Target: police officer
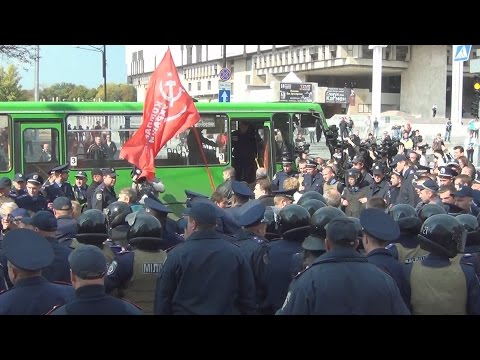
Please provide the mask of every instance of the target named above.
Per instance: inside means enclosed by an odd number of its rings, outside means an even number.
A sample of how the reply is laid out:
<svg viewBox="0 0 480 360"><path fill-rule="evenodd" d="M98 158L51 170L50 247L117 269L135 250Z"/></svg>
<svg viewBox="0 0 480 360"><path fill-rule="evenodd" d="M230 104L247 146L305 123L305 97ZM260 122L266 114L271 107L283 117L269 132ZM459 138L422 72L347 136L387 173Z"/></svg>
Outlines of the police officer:
<svg viewBox="0 0 480 360"><path fill-rule="evenodd" d="M410 314L393 279L374 265L369 263L366 258L355 250L358 243L356 230L352 221L346 218L336 218L331 221L326 229L326 253L317 258L309 267L297 276L284 300L284 305L276 314L283 315L374 315L399 315ZM346 282L350 286L345 286Z"/></svg>
<svg viewBox="0 0 480 360"><path fill-rule="evenodd" d="M373 178L373 182L369 185L367 195L367 199L376 197L386 199L388 193L389 187L389 183L385 179L384 169L381 165L375 164L372 169Z"/></svg>
<svg viewBox="0 0 480 360"><path fill-rule="evenodd" d="M266 265L268 262L268 253L269 251L268 242L265 237L267 224L267 221L264 216L265 212L265 206L258 200L253 200L242 206L242 213L239 219L239 224L245 229L239 235L236 241L247 260L253 272L255 282L256 294L256 301L259 313L264 313L265 300L267 295L266 272Z"/></svg>
<svg viewBox="0 0 480 360"><path fill-rule="evenodd" d="M130 251L123 251L117 254L114 260L109 267L105 281L105 285L107 293L114 289L118 290L121 297L137 304L144 310L145 314L153 314L153 306L156 282L158 274L164 263L167 253L161 249L163 240L162 237L162 227L159 221L151 215L143 213L132 213L127 216L129 228L127 238L130 245Z"/></svg>
<svg viewBox="0 0 480 360"><path fill-rule="evenodd" d="M166 250L171 247L180 244L185 240L181 236L176 233L176 224L173 220L168 217L168 214L173 212L170 209L159 201L151 198L146 198L144 202L145 206L145 211L159 220L162 226L163 234L163 240L161 249Z"/></svg>
<svg viewBox="0 0 480 360"><path fill-rule="evenodd" d="M10 195L13 199L21 195L23 195L27 193L26 188L26 182L25 177L22 173L18 173L14 175L13 183L14 187L11 191Z"/></svg>
<svg viewBox="0 0 480 360"><path fill-rule="evenodd" d="M298 205L303 206L304 203L312 199L314 199L322 201L324 203L326 203L326 199L323 196L323 195L315 191L310 191L306 192L300 197L296 203Z"/></svg>
<svg viewBox="0 0 480 360"><path fill-rule="evenodd" d="M98 168L94 168L91 173L92 173L92 182L88 187L86 194L87 205L86 208L87 210L92 208L92 198L95 191L99 185L103 183L103 172L102 170Z"/></svg>
<svg viewBox="0 0 480 360"><path fill-rule="evenodd" d="M471 254L475 254L478 256L480 253L480 229L478 219L472 215L468 214L462 214L456 217L456 218L462 225L467 233L465 248L465 252Z"/></svg>
<svg viewBox="0 0 480 360"><path fill-rule="evenodd" d="M246 121L240 121L238 129L232 132L231 140L232 152L232 165L235 169L236 175L236 179L240 181L245 181L247 184L255 181L256 165L256 159L258 155L258 148L261 143L261 140L257 131Z"/></svg>
<svg viewBox="0 0 480 360"><path fill-rule="evenodd" d="M121 251L121 246L111 245L107 242L108 237L107 224L107 219L104 213L96 209L90 209L81 214L77 221L77 237L71 241L70 247L74 249L78 247L81 244L95 245L102 250L107 261L107 266L109 266L114 259L116 253Z"/></svg>
<svg viewBox="0 0 480 360"><path fill-rule="evenodd" d="M75 199L75 200L79 202L82 207L87 203L88 194L87 196L88 189L87 180L87 176L86 172L82 171L78 171L76 175L75 176L75 184L73 187L73 191Z"/></svg>
<svg viewBox="0 0 480 360"><path fill-rule="evenodd" d="M154 310L155 314L198 314L220 314L224 315L235 314L252 314L256 312L255 299L255 288L253 275L247 261L239 248L223 239L214 230L217 219L215 205L204 202L193 203L188 215L188 223L185 233L186 241L173 248L169 253L157 281ZM177 274L182 274L180 279Z"/></svg>
<svg viewBox="0 0 480 360"><path fill-rule="evenodd" d="M311 216L310 220L309 235L302 243L303 252L293 255L293 264L294 262L292 276L295 276L309 266L319 256L326 252L325 243L326 231L326 227L331 220L338 217L346 217L345 213L336 208L324 206L318 209ZM311 199L302 205L303 206L307 204L311 201L320 201L315 199Z"/></svg>
<svg viewBox="0 0 480 360"><path fill-rule="evenodd" d="M398 196L395 204L408 204L415 207L419 200L419 198L414 188L413 183L415 171L414 167L408 167L406 157L403 153L395 155L390 164L391 168L402 175L402 180Z"/></svg>
<svg viewBox="0 0 480 360"><path fill-rule="evenodd" d="M28 229L16 229L9 232L3 241L3 249L8 262L8 272L14 287L0 294L0 315L44 315L53 307L57 305L62 305L70 301L74 298L74 290L72 286L52 283L42 276L42 270L52 264L55 256L52 247L46 239L33 231Z"/></svg>
<svg viewBox="0 0 480 360"><path fill-rule="evenodd" d="M104 211L107 219L109 232L109 238L113 244L121 246L123 249L127 249L128 245L127 234L129 227L126 220L126 216L132 212L131 207L127 203L118 201L111 203Z"/></svg>
<svg viewBox="0 0 480 360"><path fill-rule="evenodd" d="M48 210L48 200L41 194L40 190L43 183L43 178L37 173L33 173L27 176L27 183L26 187L27 191L27 194L17 196L15 201L18 207L26 209L33 212L37 212L41 210Z"/></svg>
<svg viewBox="0 0 480 360"><path fill-rule="evenodd" d="M68 262L68 257L71 251L71 249L57 241L55 237L58 226L57 220L52 212L43 210L36 213L31 217L25 217L21 219L22 223L30 226L40 235L46 238L50 243L53 249L55 257L53 262L43 270L43 276L50 281L59 281L67 283L70 283L70 274Z"/></svg>
<svg viewBox="0 0 480 360"><path fill-rule="evenodd" d="M72 203L70 199L66 197L57 197L53 202L52 206L54 214L57 220L56 238L60 243L68 239L72 239L76 236L77 232L77 224L76 220L72 216L73 212L72 207Z"/></svg>
<svg viewBox="0 0 480 360"><path fill-rule="evenodd" d="M322 173L318 171L318 164L314 160L310 159L306 159L306 163L305 170L304 180L302 185L304 189L304 192L313 191L323 194L323 189L324 181Z"/></svg>
<svg viewBox="0 0 480 360"><path fill-rule="evenodd" d="M279 232L283 238L271 242L268 262L267 267L267 281L268 287L267 294L268 313L273 314L280 308L288 291L288 288L292 278L293 269L294 265L292 259L294 254L302 252L302 243L309 234L310 216L307 210L299 205L288 205L279 211L276 219Z"/></svg>
<svg viewBox="0 0 480 360"><path fill-rule="evenodd" d="M480 284L473 265L460 262L457 254L464 251L466 232L462 225L455 217L444 214L430 216L423 224L419 236L421 247L429 252L425 259L407 265L406 273L411 286L411 302L412 314L425 315L480 315Z"/></svg>
<svg viewBox="0 0 480 360"><path fill-rule="evenodd" d="M239 217L240 217L241 207L249 201L249 199L254 197L254 193L248 186L245 182L242 182L234 180L232 183L232 189L233 193L232 198L232 204L230 208L225 209L225 212L229 215L235 220L238 221Z"/></svg>
<svg viewBox="0 0 480 360"><path fill-rule="evenodd" d="M325 203L319 200L315 199L311 199L301 204L303 205L300 205L305 208L309 213L311 216L319 209L327 206Z"/></svg>
<svg viewBox="0 0 480 360"><path fill-rule="evenodd" d="M394 206L390 209L389 214L398 225L400 230L400 235L394 243L387 245L386 249L392 253L393 258L405 264L420 260L426 257L428 252L420 247L417 236L421 230L422 221L417 217L415 209L411 206L406 204L399 204Z"/></svg>
<svg viewBox="0 0 480 360"><path fill-rule="evenodd" d="M272 180L272 186L273 186L275 190L279 190L282 191L284 190L283 184L286 179L290 177L298 177L298 172L294 170L292 164L292 159L289 157L286 156L282 157L282 162L283 170L276 173L274 176Z"/></svg>
<svg viewBox="0 0 480 360"><path fill-rule="evenodd" d="M68 258L71 269L72 284L75 289L76 298L63 306L53 309L49 315L143 315L142 310L133 304L106 294L105 291L104 280L107 268L105 256L98 247L91 245L82 245L75 249Z"/></svg>
<svg viewBox="0 0 480 360"><path fill-rule="evenodd" d="M8 202L13 202L14 200L11 196L11 188L12 182L9 178L5 177L1 177L3 178L0 178L0 207L3 203Z"/></svg>
<svg viewBox="0 0 480 360"><path fill-rule="evenodd" d="M397 223L390 216L380 209L374 208L368 208L363 211L360 216L360 223L363 228L363 237L362 242L368 261L392 276L396 283L400 291L402 298L408 307L410 299L410 289L404 274L404 268L402 264L393 258L392 254L385 247L388 243L396 240L400 234L400 229Z"/></svg>
<svg viewBox="0 0 480 360"><path fill-rule="evenodd" d="M68 164L63 164L65 165L60 165L51 169L50 173L54 173L54 182L51 184L45 187L44 191L49 202L53 202L57 197L66 197L71 200L75 200L74 193L72 187L68 182L64 180L64 173L66 173L68 178Z"/></svg>
<svg viewBox="0 0 480 360"><path fill-rule="evenodd" d="M97 209L102 211L109 205L117 200L117 197L114 190L114 187L116 180L117 175L114 168L105 169L103 177L103 183L99 185L96 189L92 198L92 209Z"/></svg>

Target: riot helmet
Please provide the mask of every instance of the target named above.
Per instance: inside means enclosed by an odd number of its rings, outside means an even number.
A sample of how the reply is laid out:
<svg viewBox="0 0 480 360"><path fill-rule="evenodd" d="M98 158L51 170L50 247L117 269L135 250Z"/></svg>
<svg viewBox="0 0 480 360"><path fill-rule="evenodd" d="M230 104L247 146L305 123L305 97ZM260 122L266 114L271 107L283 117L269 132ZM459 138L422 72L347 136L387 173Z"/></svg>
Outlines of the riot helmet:
<svg viewBox="0 0 480 360"><path fill-rule="evenodd" d="M440 254L453 258L459 253L464 251L466 236L466 232L463 226L456 218L446 214L436 214L427 218L423 224L419 236L420 246L421 248L434 254Z"/></svg>
<svg viewBox="0 0 480 360"><path fill-rule="evenodd" d="M323 207L325 207L327 206L323 201L315 199L311 199L309 200L308 200L301 205L303 207L308 211L311 216L315 213L315 211Z"/></svg>
<svg viewBox="0 0 480 360"><path fill-rule="evenodd" d="M310 222L310 233L311 235L320 237L321 239L325 239L326 235L326 231L325 226L333 219L339 217L347 217L344 212L343 212L337 208L329 207L324 207L317 210L312 216Z"/></svg>
<svg viewBox="0 0 480 360"><path fill-rule="evenodd" d="M275 219L275 214L271 207L267 207L264 214L264 218L267 220L267 224L266 233L265 235L266 239L271 240L280 236Z"/></svg>
<svg viewBox="0 0 480 360"><path fill-rule="evenodd" d="M77 220L77 234L107 234L107 219L104 213L97 209L89 209L81 214Z"/></svg>
<svg viewBox="0 0 480 360"><path fill-rule="evenodd" d="M99 247L103 247L103 242L106 241L108 236L107 219L104 213L97 209L89 209L81 214L77 220L77 233L76 237L77 241L84 244L88 244L95 245Z"/></svg>
<svg viewBox="0 0 480 360"><path fill-rule="evenodd" d="M393 219L399 226L401 232L412 233L410 234L416 235L419 233L422 223L422 222L418 217L415 210L411 205L407 204L396 204L389 210L389 214Z"/></svg>
<svg viewBox="0 0 480 360"><path fill-rule="evenodd" d="M467 233L466 238L466 246L480 245L480 229L478 221L476 217L470 214L462 214L455 217L462 225Z"/></svg>
<svg viewBox="0 0 480 360"><path fill-rule="evenodd" d="M321 201L326 204L326 201L324 197L319 193L315 191L307 191L309 192L305 192L299 199L296 204L299 205L303 206L302 205L309 200L314 199L320 200Z"/></svg>
<svg viewBox="0 0 480 360"><path fill-rule="evenodd" d="M276 220L279 232L284 237L295 232L298 236L298 238L303 238L308 235L308 230L310 219L310 215L306 209L299 205L293 204L286 206L280 210L278 214Z"/></svg>
<svg viewBox="0 0 480 360"><path fill-rule="evenodd" d="M436 204L425 204L420 210L418 214L418 216L422 222L422 223L431 216L436 215L446 215L447 213L444 207L441 206Z"/></svg>
<svg viewBox="0 0 480 360"><path fill-rule="evenodd" d="M153 216L146 213L134 213L127 215L126 219L128 223L129 227L127 234L127 239L130 244L140 249L151 250L156 250L161 248L163 233L162 225L158 219Z"/></svg>
<svg viewBox="0 0 480 360"><path fill-rule="evenodd" d="M114 228L119 225L126 224L125 218L128 214L132 213L132 208L126 203L121 201L117 201L112 203L106 208L104 210L110 228Z"/></svg>

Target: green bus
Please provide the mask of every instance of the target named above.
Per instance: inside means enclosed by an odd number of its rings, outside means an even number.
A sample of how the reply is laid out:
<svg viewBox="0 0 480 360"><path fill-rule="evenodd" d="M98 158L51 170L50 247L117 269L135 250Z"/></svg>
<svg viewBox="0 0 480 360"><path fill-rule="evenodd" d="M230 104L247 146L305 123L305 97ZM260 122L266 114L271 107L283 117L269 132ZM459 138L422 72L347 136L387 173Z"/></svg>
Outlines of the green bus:
<svg viewBox="0 0 480 360"><path fill-rule="evenodd" d="M89 176L90 169L113 167L118 172L116 190L131 186L131 165L118 157L121 147L131 137L142 122L143 104L135 102L0 102L0 175L12 178L15 173L26 173L37 172L46 178L50 169L58 164L69 163L71 170L86 170ZM237 129L239 122L248 121L258 133L262 141L258 153L257 164L266 168L271 178L281 165L282 152L287 152L294 158L294 129L319 125L326 127L325 117L319 104L313 103L215 103L197 102L196 106L202 118L196 125L200 135L216 143L215 147L203 146L207 161L215 186L223 182L222 169L231 163L230 146L230 134ZM175 136L161 150L155 160L157 177L162 181L166 189L162 196L162 200L173 207L176 213L181 212L181 204L185 202L185 189L209 195L213 192L205 164L193 162L186 140L188 131ZM107 157L100 159L90 156L89 149L97 141L102 141Z"/></svg>

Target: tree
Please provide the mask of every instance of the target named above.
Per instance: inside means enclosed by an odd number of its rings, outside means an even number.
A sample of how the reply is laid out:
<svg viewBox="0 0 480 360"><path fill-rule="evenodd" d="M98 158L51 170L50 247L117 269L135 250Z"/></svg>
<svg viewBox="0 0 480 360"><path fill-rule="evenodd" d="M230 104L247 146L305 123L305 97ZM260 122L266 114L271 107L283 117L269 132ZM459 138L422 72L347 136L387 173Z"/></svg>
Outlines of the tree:
<svg viewBox="0 0 480 360"><path fill-rule="evenodd" d="M22 95L22 88L20 84L21 77L19 76L17 68L13 65L9 65L6 70L0 66L0 101L18 101L23 100Z"/></svg>
<svg viewBox="0 0 480 360"><path fill-rule="evenodd" d="M136 90L134 86L126 84L122 84L109 83L107 86L107 101L120 101L125 102L132 101L136 101ZM97 93L95 97L97 99L104 99L104 87L100 86Z"/></svg>
<svg viewBox="0 0 480 360"><path fill-rule="evenodd" d="M0 55L4 55L6 57L10 59L15 59L23 63L30 63L35 60L35 47L37 46L31 45L0 45Z"/></svg>

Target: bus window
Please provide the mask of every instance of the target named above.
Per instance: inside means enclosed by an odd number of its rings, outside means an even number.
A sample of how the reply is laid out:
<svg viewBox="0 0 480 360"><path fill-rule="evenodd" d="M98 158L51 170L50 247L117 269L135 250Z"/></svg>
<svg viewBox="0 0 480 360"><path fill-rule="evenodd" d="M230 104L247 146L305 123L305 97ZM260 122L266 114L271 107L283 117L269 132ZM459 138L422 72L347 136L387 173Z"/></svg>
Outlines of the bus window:
<svg viewBox="0 0 480 360"><path fill-rule="evenodd" d="M286 154L293 158L293 150L292 143L293 139L292 134L293 133L290 128L290 118L289 114L283 113L277 113L272 116L275 138L276 145L275 152L275 156L276 162L281 162L281 158Z"/></svg>
<svg viewBox="0 0 480 360"><path fill-rule="evenodd" d="M6 171L11 168L10 157L10 151L11 147L10 138L9 133L10 135L10 121L8 116L2 115L0 117L0 171Z"/></svg>
<svg viewBox="0 0 480 360"><path fill-rule="evenodd" d="M23 138L24 150L23 148L24 158L26 163L51 163L58 164L58 138L59 134L57 129L49 128L44 129L38 128L28 128L23 131Z"/></svg>
<svg viewBox="0 0 480 360"><path fill-rule="evenodd" d="M142 115L69 115L67 118L67 130L68 138L67 142L68 150L68 156L70 159L75 158L78 169L84 168L105 167L127 167L132 166L127 162L118 158L122 146L131 137L141 124L142 119Z"/></svg>
<svg viewBox="0 0 480 360"><path fill-rule="evenodd" d="M203 153L208 165L225 164L228 162L228 119L226 115L222 114L200 114L201 118L195 126L198 137L195 133L195 129L191 128L179 134L171 139L158 154L155 160L155 166L192 166L196 165L203 166L204 162L201 150Z"/></svg>
<svg viewBox="0 0 480 360"><path fill-rule="evenodd" d="M122 147L134 134L141 124L143 116L139 115L69 115L67 119L68 149L69 158L76 157L77 168L110 167L118 168L132 166L127 161L119 159L119 154ZM226 115L202 114L200 120L195 126L199 132L203 150L209 165L226 163L228 158L227 149L228 145L227 138L227 119ZM190 129L174 137L160 150L155 159L155 166L181 166L204 165L195 135Z"/></svg>

